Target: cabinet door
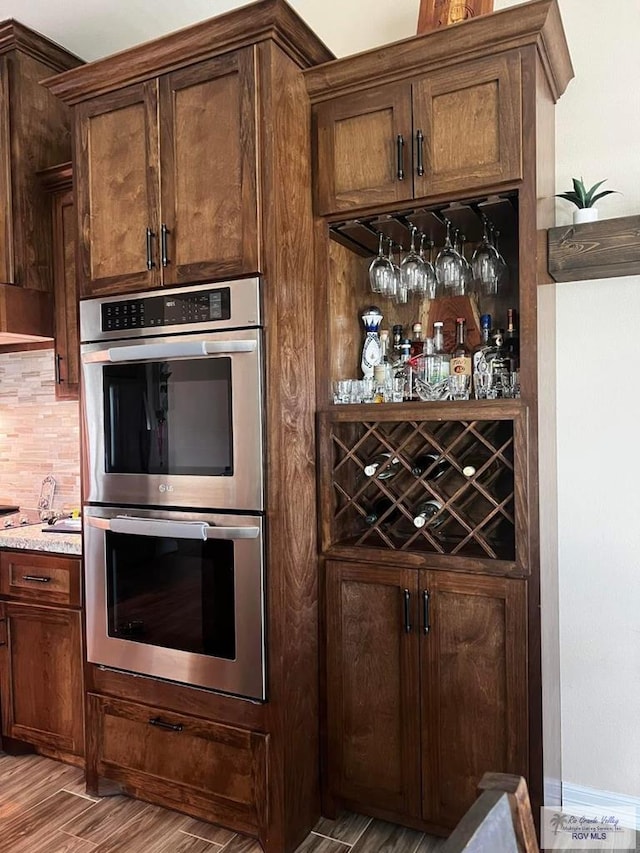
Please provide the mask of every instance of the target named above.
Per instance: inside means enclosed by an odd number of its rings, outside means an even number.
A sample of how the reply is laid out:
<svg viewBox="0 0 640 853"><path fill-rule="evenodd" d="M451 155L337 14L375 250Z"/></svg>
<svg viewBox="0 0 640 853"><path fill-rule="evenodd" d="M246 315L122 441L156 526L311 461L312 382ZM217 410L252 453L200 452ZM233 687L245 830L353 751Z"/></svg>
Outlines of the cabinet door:
<svg viewBox="0 0 640 853"><path fill-rule="evenodd" d="M76 241L76 225L73 193L71 189L55 194L52 200L53 226L53 260L55 323L56 394L56 399L78 399L79 387L79 335L75 255Z"/></svg>
<svg viewBox="0 0 640 853"><path fill-rule="evenodd" d="M432 73L413 84L414 134L422 132L424 139L423 151L424 175L415 174L415 196L420 197L477 189L509 181L519 180L522 176L522 124L520 55L515 52L480 59Z"/></svg>
<svg viewBox="0 0 640 853"><path fill-rule="evenodd" d="M10 603L3 603L0 607L5 642L2 646L2 666L0 672L2 715L2 732L7 736L43 747L79 755L84 753L83 675L83 661L81 635L81 614L77 611Z"/></svg>
<svg viewBox="0 0 640 853"><path fill-rule="evenodd" d="M359 803L398 814L418 816L420 808L418 638L416 619L416 572L329 561L326 565L326 655L328 782L330 793L353 804Z"/></svg>
<svg viewBox="0 0 640 853"><path fill-rule="evenodd" d="M421 596L428 592L428 606L424 607L421 628L423 795L423 817L431 823L443 827L453 827L476 799L478 782L485 772L490 771L527 775L527 724L526 586L524 581L474 576L434 571L421 573Z"/></svg>
<svg viewBox="0 0 640 853"><path fill-rule="evenodd" d="M92 736L88 743L87 764L97 770L98 775L118 782L134 792L143 791L145 799L179 809L186 803L208 816L211 821L223 823L241 831L254 831L265 824L267 795L268 735L134 703L88 694L88 718Z"/></svg>
<svg viewBox="0 0 640 853"><path fill-rule="evenodd" d="M81 295L86 296L154 287L160 284L158 249L159 234L158 193L158 153L157 82L148 82L98 97L79 106L76 128L76 151L79 257L80 265L79 276Z"/></svg>
<svg viewBox="0 0 640 853"><path fill-rule="evenodd" d="M323 215L410 199L413 195L411 135L412 131L410 86L404 82L345 96L319 104L314 110L314 131L316 146L317 213Z"/></svg>
<svg viewBox="0 0 640 853"><path fill-rule="evenodd" d="M175 284L259 272L257 173L256 99L255 62L252 47L185 68L163 77L160 82L162 205L162 225L167 231L160 238L165 250L161 252L164 282Z"/></svg>

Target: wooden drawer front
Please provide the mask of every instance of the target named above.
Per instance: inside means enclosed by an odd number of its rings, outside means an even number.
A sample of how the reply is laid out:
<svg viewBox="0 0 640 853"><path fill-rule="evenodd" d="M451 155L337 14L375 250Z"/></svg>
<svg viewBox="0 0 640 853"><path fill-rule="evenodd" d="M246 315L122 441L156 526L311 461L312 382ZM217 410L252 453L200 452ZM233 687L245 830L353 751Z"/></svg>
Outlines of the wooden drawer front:
<svg viewBox="0 0 640 853"><path fill-rule="evenodd" d="M23 553L3 552L0 556L0 593L5 596L30 601L81 606L81 564L79 559L32 553L28 552Z"/></svg>
<svg viewBox="0 0 640 853"><path fill-rule="evenodd" d="M89 694L90 719L97 734L97 769L99 774L140 792L142 797L179 810L189 805L198 810L205 809L213 822L220 822L240 830L254 831L266 823L266 765L268 736L127 702L105 698Z"/></svg>

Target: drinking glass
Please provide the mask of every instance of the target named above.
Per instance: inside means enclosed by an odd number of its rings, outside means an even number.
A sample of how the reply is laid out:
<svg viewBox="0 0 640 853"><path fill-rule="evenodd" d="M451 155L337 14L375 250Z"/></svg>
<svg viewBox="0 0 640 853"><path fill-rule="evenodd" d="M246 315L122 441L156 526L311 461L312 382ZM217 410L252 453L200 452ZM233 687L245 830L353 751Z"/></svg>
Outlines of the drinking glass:
<svg viewBox="0 0 640 853"><path fill-rule="evenodd" d="M497 254L498 272L498 287L504 289L508 282L508 266L503 256L500 252L499 246L500 230L492 230L493 245Z"/></svg>
<svg viewBox="0 0 640 853"><path fill-rule="evenodd" d="M432 260L433 241L429 240L429 258L427 259L424 254L425 233L421 234L419 253L422 263L422 274L418 280L417 284L416 293L429 299L435 298L436 292L436 275Z"/></svg>
<svg viewBox="0 0 640 853"><path fill-rule="evenodd" d="M472 265L473 275L478 285L479 292L489 296L497 294L500 265L497 253L489 238L489 226L487 218L483 216L483 237L481 243L474 252L472 258Z"/></svg>
<svg viewBox="0 0 640 853"><path fill-rule="evenodd" d="M406 288L407 293L418 292L422 292L422 280L424 276L424 264L422 258L415 248L415 237L417 230L416 226L411 226L411 239L410 248L400 265L400 276L401 286Z"/></svg>
<svg viewBox="0 0 640 853"><path fill-rule="evenodd" d="M487 399L489 390L491 386L491 374L488 372L478 372L473 376L475 399Z"/></svg>
<svg viewBox="0 0 640 853"><path fill-rule="evenodd" d="M461 260L464 291L465 294L470 294L473 290L473 273L471 265L465 255L466 236L456 229L456 238L454 243L454 247L460 256Z"/></svg>
<svg viewBox="0 0 640 853"><path fill-rule="evenodd" d="M470 395L471 377L466 374L452 374L448 379L448 386L449 396L451 400L468 400Z"/></svg>
<svg viewBox="0 0 640 853"><path fill-rule="evenodd" d="M451 221L446 218L446 233L445 244L436 257L435 266L436 277L440 296L464 295L463 267L460 255L455 249L451 240Z"/></svg>
<svg viewBox="0 0 640 853"><path fill-rule="evenodd" d="M401 259L402 247L398 244L398 262L394 261L392 250L394 245L391 239L389 242L389 257L393 265L394 271L394 278L395 288L393 296L393 301L397 304L404 304L408 302L408 289L402 275L400 263Z"/></svg>
<svg viewBox="0 0 640 853"><path fill-rule="evenodd" d="M352 379L341 379L335 381L333 384L333 400L335 404L347 404L351 402Z"/></svg>
<svg viewBox="0 0 640 853"><path fill-rule="evenodd" d="M371 290L375 293L388 294L390 287L389 279L393 276L394 271L393 266L383 252L384 236L381 232L379 235L379 247L378 254L369 267L369 275Z"/></svg>

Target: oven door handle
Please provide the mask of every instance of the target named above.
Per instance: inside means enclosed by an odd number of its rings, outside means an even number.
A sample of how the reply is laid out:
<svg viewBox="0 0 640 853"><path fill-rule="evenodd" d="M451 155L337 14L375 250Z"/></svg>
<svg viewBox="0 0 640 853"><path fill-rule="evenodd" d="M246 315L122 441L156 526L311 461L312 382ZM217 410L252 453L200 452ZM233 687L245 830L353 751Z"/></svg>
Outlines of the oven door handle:
<svg viewBox="0 0 640 853"><path fill-rule="evenodd" d="M260 528L255 526L239 527L232 527L212 525L205 522L188 522L159 519L144 519L126 516L120 516L110 519L86 517L87 525L112 532L153 537L164 537L186 539L198 539L204 541L211 539L233 540L246 539L257 539L260 533Z"/></svg>
<svg viewBox="0 0 640 853"><path fill-rule="evenodd" d="M174 342L159 344L148 343L115 347L83 354L83 363L112 363L157 360L164 360L174 358L203 357L226 354L255 352L257 348L257 340L237 340L219 341L197 340L184 342Z"/></svg>

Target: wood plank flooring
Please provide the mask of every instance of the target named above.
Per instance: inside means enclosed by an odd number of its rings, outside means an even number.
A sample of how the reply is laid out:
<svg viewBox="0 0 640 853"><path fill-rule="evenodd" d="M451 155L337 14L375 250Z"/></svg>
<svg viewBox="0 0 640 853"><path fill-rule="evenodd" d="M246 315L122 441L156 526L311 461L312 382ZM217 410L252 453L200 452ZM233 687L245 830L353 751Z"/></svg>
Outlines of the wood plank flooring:
<svg viewBox="0 0 640 853"><path fill-rule="evenodd" d="M37 755L11 757L0 753L0 850L4 853L263 853L260 845L254 840L178 813L125 797L112 797L96 800L84 794L84 779L82 771ZM322 819L298 849L297 853L437 853L445 842L409 829L358 815L348 814L336 821Z"/></svg>

